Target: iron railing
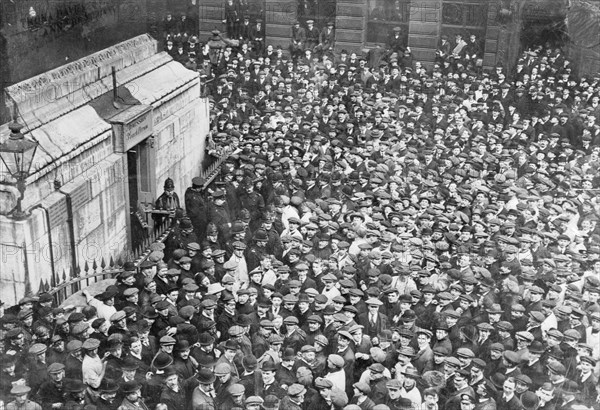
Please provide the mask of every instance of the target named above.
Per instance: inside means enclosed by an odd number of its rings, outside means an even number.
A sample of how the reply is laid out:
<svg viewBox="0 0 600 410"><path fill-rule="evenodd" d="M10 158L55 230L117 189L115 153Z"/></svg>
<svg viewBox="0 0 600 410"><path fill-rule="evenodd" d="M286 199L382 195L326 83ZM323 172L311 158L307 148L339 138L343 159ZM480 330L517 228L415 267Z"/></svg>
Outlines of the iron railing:
<svg viewBox="0 0 600 410"><path fill-rule="evenodd" d="M120 255L114 259L112 255L107 263L103 257L100 261L94 260L86 260L83 267L79 266L72 268L68 272L64 270L60 273L55 272L50 279L50 282L41 279L38 293L47 292L54 296L56 304L60 305L67 299L82 289L102 280L116 277L122 270L122 266L126 260L133 260L137 268L151 253L150 246L154 243L159 242L164 243L172 231L171 218L166 218L159 227L151 230L149 234L136 249L132 250L128 255ZM231 149L226 149L218 158L200 174L205 179L204 190L217 176L223 163L227 160L232 153Z"/></svg>
<svg viewBox="0 0 600 410"><path fill-rule="evenodd" d="M57 305L62 304L68 298L82 289L89 286L94 283L107 279L116 277L119 273L123 271L122 267L125 261L123 255L119 255L116 259L111 256L108 264L103 257L100 261L94 260L90 261L86 260L83 267L78 266L67 271L63 270L61 274L57 273L53 274L49 283L41 279L38 293L47 292L54 296L55 301ZM153 229L139 247L130 253L126 260L133 260L136 267L146 260L150 254L150 245L157 242L164 242L168 237L172 230L170 219L166 219L157 229Z"/></svg>

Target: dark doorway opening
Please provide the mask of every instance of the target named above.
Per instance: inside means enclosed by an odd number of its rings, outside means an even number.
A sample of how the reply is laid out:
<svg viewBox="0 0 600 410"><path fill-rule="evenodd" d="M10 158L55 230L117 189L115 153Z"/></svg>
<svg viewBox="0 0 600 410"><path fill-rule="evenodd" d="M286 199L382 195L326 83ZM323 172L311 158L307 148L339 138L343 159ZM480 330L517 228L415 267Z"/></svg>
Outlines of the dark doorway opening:
<svg viewBox="0 0 600 410"><path fill-rule="evenodd" d="M524 50L540 46L561 47L568 41L568 32L566 23L567 9L568 4L563 0L551 0L549 1L529 1L523 6L521 38L521 45Z"/></svg>
<svg viewBox="0 0 600 410"><path fill-rule="evenodd" d="M133 149L127 152L128 173L128 177L129 201L131 210L134 211L137 209L138 197L138 193L137 158L137 150Z"/></svg>
<svg viewBox="0 0 600 410"><path fill-rule="evenodd" d="M146 211L154 202L156 198L156 194L155 190L156 182L155 149L154 151L155 138L152 136L138 144L127 151L128 183L128 190L130 211L131 231L131 243L133 251L138 249L148 237L152 226L152 218L149 218Z"/></svg>
<svg viewBox="0 0 600 410"><path fill-rule="evenodd" d="M138 193L138 153L136 149L132 149L127 152L128 180L128 187L131 227L131 249L134 250L138 249L145 237L145 233L141 225L137 215L139 198Z"/></svg>
<svg viewBox="0 0 600 410"><path fill-rule="evenodd" d="M320 30L326 28L328 22L332 20L335 24L337 12L337 0L303 0L298 1L296 13L301 25L305 26L307 20L314 20L315 27Z"/></svg>
<svg viewBox="0 0 600 410"><path fill-rule="evenodd" d="M523 20L523 28L521 32L521 44L524 50L542 45L548 45L553 48L562 47L566 42L568 38L567 32L566 19L561 17L549 19Z"/></svg>

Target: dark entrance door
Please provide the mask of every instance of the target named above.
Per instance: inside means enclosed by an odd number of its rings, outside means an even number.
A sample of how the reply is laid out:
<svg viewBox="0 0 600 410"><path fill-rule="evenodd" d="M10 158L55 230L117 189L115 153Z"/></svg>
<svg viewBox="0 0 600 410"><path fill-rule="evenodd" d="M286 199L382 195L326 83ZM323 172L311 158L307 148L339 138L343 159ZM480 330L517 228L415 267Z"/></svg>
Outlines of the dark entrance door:
<svg viewBox="0 0 600 410"><path fill-rule="evenodd" d="M248 12L250 19L250 23L251 25L259 19L263 21L263 26L264 28L265 16L265 0L248 0Z"/></svg>
<svg viewBox="0 0 600 410"><path fill-rule="evenodd" d="M335 22L337 13L336 6L337 8L337 0L299 0L297 3L296 15L302 26L306 27L306 20L314 20L315 27L321 30L326 27L328 21L332 21ZM290 14L290 24L293 19L291 18L292 14Z"/></svg>
<svg viewBox="0 0 600 410"><path fill-rule="evenodd" d="M127 152L128 178L128 189L130 209L130 221L131 231L130 235L131 241L131 249L135 251L140 247L145 236L142 225L139 220L138 215L138 160L137 149L133 148Z"/></svg>
<svg viewBox="0 0 600 410"><path fill-rule="evenodd" d="M410 0L389 1L373 0L368 0L367 5L368 9L366 39L367 44L374 45L386 45L394 34L394 27L400 27L404 45L408 45L408 38L410 14Z"/></svg>
<svg viewBox="0 0 600 410"><path fill-rule="evenodd" d="M454 41L456 34L461 34L464 41L468 42L471 34L475 34L482 51L484 49L487 25L488 7L489 3L469 0L444 0L442 4L442 16L441 35L447 35L453 48L456 45Z"/></svg>
<svg viewBox="0 0 600 410"><path fill-rule="evenodd" d="M152 226L152 219L147 216L145 210L155 201L155 164L154 151L152 147L153 141L152 137L131 148L127 153L128 181L128 190L130 211L131 231L131 249L135 251L141 246L148 235Z"/></svg>
<svg viewBox="0 0 600 410"><path fill-rule="evenodd" d="M568 2L564 0L552 0L548 1L534 0L528 0L522 7L522 18L521 45L523 49L534 48L540 45L549 45L553 47L561 47L568 38L566 23L566 17L568 6Z"/></svg>

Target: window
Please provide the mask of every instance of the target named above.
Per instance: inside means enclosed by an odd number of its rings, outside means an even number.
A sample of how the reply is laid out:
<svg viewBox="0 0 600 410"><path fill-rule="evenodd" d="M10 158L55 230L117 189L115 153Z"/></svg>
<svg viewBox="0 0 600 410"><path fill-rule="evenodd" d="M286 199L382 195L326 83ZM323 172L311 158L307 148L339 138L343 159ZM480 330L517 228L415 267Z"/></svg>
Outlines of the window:
<svg viewBox="0 0 600 410"><path fill-rule="evenodd" d="M402 35L405 37L405 43L408 44L408 32L410 13L410 0L368 0L368 13L367 32L366 43L386 43L392 34L395 27L400 27Z"/></svg>
<svg viewBox="0 0 600 410"><path fill-rule="evenodd" d="M488 10L488 2L480 2L472 0L444 0L442 4L442 21L441 34L447 35L451 42L455 35L459 33L462 34L464 40L467 41L470 34L475 34L482 49L486 33Z"/></svg>
<svg viewBox="0 0 600 410"><path fill-rule="evenodd" d="M442 23L445 25L459 26L465 28L476 28L483 27L487 24L488 2L480 2L444 1L442 5Z"/></svg>

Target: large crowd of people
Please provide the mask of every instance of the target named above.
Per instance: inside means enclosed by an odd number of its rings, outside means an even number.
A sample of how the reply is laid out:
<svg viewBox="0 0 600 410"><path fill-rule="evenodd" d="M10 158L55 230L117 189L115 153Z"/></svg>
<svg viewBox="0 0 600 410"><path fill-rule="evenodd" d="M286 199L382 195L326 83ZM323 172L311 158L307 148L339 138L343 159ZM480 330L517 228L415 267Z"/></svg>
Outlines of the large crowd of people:
<svg viewBox="0 0 600 410"><path fill-rule="evenodd" d="M156 206L171 213L173 231L165 242L151 244L152 254L139 266L126 262L115 284L95 295L84 289L87 305L72 312L57 306L49 293L25 298L2 314L2 350L0 396L6 409L329 410L574 410L599 409L600 298L600 76L576 76L562 50L549 47L526 50L511 72L500 66L486 71L469 44L442 45L435 64L429 68L407 57L404 49L379 54L378 58L316 48L255 48L252 41L225 42L217 59L204 59L201 69L210 94L211 128L206 155L226 159L212 182L197 176L180 200L170 179Z"/></svg>

